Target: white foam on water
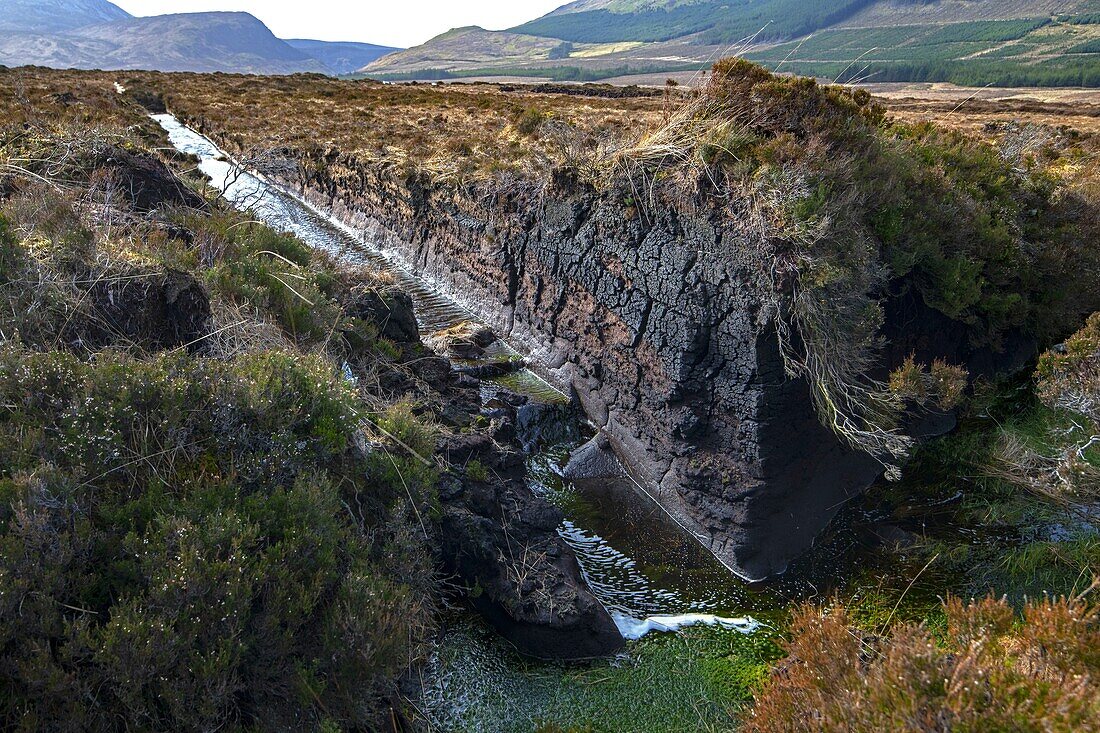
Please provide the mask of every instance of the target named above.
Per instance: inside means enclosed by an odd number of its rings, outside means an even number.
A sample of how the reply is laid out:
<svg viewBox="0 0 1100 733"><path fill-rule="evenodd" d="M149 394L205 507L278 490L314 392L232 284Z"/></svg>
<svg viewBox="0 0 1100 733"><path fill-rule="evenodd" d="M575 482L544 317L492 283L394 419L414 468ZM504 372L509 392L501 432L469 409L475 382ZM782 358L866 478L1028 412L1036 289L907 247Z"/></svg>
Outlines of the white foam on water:
<svg viewBox="0 0 1100 733"><path fill-rule="evenodd" d="M701 625L719 627L729 630L734 630L747 635L753 633L760 628L761 624L750 617L734 618L727 618L709 614L694 613L675 615L661 615L651 616L645 619L638 619L627 615L614 613L612 617L621 634L628 640L637 640L652 632L674 633L686 628Z"/></svg>

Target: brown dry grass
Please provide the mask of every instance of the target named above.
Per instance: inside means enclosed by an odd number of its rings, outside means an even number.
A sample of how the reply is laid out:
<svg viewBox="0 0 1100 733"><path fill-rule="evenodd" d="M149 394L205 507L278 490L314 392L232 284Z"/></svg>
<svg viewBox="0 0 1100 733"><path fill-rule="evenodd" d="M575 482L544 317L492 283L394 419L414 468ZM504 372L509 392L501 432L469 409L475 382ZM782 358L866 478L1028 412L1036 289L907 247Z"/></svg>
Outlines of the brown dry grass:
<svg viewBox="0 0 1100 733"><path fill-rule="evenodd" d="M168 106L203 128L233 132L223 141L230 145L287 146L301 150L334 149L363 161L409 162L433 170L455 165L463 172L491 172L558 159L562 125L569 127L572 134L593 144L619 138L660 118L663 101L650 97L617 99L504 90L498 85L385 85L313 77L265 78L175 75L170 79L150 74L141 81L167 90Z"/></svg>
<svg viewBox="0 0 1100 733"><path fill-rule="evenodd" d="M266 77L218 74L165 74L150 72L94 72L25 68L0 70L0 118L16 123L37 119L119 125L149 125L141 108L114 90L116 81L132 89L163 91L173 110L213 131L233 131L223 142L228 145L336 149L364 160L382 160L438 167L445 160L467 171L490 171L519 167L534 160L553 161L560 155L562 126L568 127L580 145L613 147L634 142L645 129L658 129L668 116L667 101L653 96L615 98L546 92L519 84L456 84L382 85L370 82L338 80L320 76ZM930 121L988 139L994 138L991 123L1036 125L1070 129L1085 135L1100 133L1100 91L1076 89L974 89L944 84L881 84L866 87L886 105L892 118L906 122ZM521 121L533 111L549 123L523 132Z"/></svg>
<svg viewBox="0 0 1100 733"><path fill-rule="evenodd" d="M865 87L887 105L893 117L906 122L929 122L982 136L988 123L1018 123L1070 128L1084 134L1100 133L1100 90L1072 88L990 88L978 89L947 84L873 84Z"/></svg>
<svg viewBox="0 0 1100 733"><path fill-rule="evenodd" d="M5 125L86 126L114 129L120 131L130 128L142 139L150 142L161 138L158 126L146 116L143 109L116 91L114 84L120 75L100 72L68 71L29 67L10 69L0 67L0 123Z"/></svg>
<svg viewBox="0 0 1100 733"><path fill-rule="evenodd" d="M788 650L789 655L758 696L745 733L772 733L813 731L854 733L888 731L936 732L961 731L1100 731L1100 610L1080 597L1028 603L1020 621L1006 601L988 599L967 604L955 598L945 601L946 630L938 635L924 625L902 624L885 637L855 630L843 608L825 610L807 606L795 611Z"/></svg>
<svg viewBox="0 0 1100 733"><path fill-rule="evenodd" d="M665 100L651 96L609 98L572 93L546 93L511 84L386 85L365 81L345 81L314 75L267 77L219 74L166 74L151 72L92 72L25 68L0 70L0 119L18 123L37 120L85 122L150 128L144 112L129 96L116 93L116 81L131 91L163 92L171 110L199 127L221 134L218 141L230 148L294 148L311 151L335 149L364 161L379 161L486 173L556 160L560 155L563 126L583 146L621 139L646 126L659 124L664 114ZM529 126L534 115L544 124Z"/></svg>

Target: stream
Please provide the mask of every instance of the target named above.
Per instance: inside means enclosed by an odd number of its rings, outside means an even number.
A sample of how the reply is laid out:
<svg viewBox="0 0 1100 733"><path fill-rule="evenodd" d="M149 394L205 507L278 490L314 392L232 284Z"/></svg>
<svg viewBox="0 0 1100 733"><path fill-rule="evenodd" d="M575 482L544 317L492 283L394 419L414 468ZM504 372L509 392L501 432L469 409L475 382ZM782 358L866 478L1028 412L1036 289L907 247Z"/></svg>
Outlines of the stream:
<svg viewBox="0 0 1100 733"><path fill-rule="evenodd" d="M529 455L528 465L532 491L560 507L566 517L558 531L577 554L584 577L627 639L637 639L650 632L671 632L702 623L750 635L760 624L753 618L763 618L785 604L775 593L750 589L626 481L579 486L562 480L557 468L576 444L561 444ZM353 230L264 178L240 171L217 146L170 115L154 115L176 149L199 157L201 170L231 203L250 212L275 230L291 232L307 244L348 265L388 272L413 299L422 331L429 334L466 322L480 322L476 315L447 295L445 288L420 276L390 253L378 250L363 232ZM470 724L470 714L493 706L507 708L508 700L538 707L538 691L530 684L529 662L521 663L527 671L517 672L515 656L476 619L463 616L451 622L427 668L422 688L426 716L441 730L491 729L491 723ZM482 393L503 387L542 402L565 403L569 398L527 368L502 378ZM501 341L490 359L516 358L520 355Z"/></svg>

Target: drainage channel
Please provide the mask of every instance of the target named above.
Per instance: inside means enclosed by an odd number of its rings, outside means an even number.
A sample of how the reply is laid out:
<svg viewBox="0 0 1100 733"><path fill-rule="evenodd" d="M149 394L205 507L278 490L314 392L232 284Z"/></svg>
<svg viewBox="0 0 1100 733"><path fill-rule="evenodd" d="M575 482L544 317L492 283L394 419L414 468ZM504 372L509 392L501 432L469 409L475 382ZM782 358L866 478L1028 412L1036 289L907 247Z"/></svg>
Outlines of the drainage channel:
<svg viewBox="0 0 1100 733"><path fill-rule="evenodd" d="M699 624L715 625L750 633L758 626L750 614L776 608L775 599L753 592L625 481L578 485L563 480L557 468L574 445L560 445L529 455L531 490L562 508L566 518L558 531L577 554L585 578L627 638L635 639L651 631L673 631ZM283 188L251 173L241 171L213 142L168 115L154 115L176 149L199 157L201 170L232 204L248 211L273 229L289 232L343 264L388 272L399 286L411 295L422 330L429 334L480 319L447 295L445 289L419 276L392 254L378 249L364 232L355 231L315 208ZM541 402L562 403L568 398L527 368L499 379L485 391L486 395L499 386ZM501 341L488 356L494 360L518 359L521 355Z"/></svg>

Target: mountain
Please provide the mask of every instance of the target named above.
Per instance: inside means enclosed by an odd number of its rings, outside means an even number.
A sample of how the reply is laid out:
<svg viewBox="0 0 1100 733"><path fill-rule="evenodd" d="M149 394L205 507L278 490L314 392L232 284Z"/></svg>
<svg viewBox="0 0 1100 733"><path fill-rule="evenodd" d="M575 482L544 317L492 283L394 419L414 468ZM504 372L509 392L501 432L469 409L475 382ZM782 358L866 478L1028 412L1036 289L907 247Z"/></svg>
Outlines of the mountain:
<svg viewBox="0 0 1100 733"><path fill-rule="evenodd" d="M26 31L48 33L62 32L89 25L126 19L132 17L124 10L105 0L0 0L0 31Z"/></svg>
<svg viewBox="0 0 1100 733"><path fill-rule="evenodd" d="M348 42L331 42L303 39L287 39L285 42L292 47L321 62L328 68L338 74L350 74L378 59L391 53L401 50L397 48L364 43Z"/></svg>
<svg viewBox="0 0 1100 733"><path fill-rule="evenodd" d="M275 37L263 23L250 14L213 12L169 15L140 18L128 17L110 22L72 28L74 19L60 14L62 21L70 23L71 30L51 33L46 27L0 36L0 63L12 66L31 64L63 68L148 69L164 71L227 72L263 74L286 74L302 72L330 73L324 64Z"/></svg>
<svg viewBox="0 0 1100 733"><path fill-rule="evenodd" d="M361 73L386 79L445 78L506 75L585 80L644 74L672 74L704 69L718 56L740 54L775 69L848 81L866 78L881 81L953 81L964 84L1100 86L1100 0L823 0L811 3L800 0L577 0L520 26L498 32L462 29L470 45L465 55L451 32L400 54L391 55L364 68Z"/></svg>

